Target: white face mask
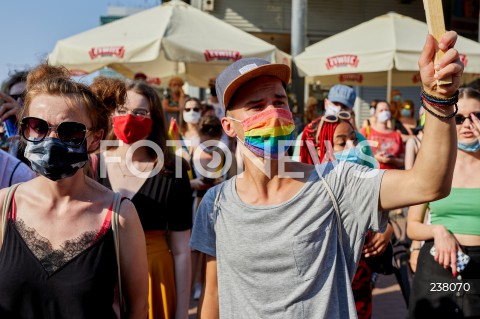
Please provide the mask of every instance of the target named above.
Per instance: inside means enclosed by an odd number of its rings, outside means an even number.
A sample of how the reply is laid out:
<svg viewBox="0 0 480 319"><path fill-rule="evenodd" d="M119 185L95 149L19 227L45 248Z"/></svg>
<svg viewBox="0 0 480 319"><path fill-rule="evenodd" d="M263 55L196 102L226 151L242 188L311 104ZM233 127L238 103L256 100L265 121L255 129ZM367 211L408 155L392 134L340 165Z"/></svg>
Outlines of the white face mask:
<svg viewBox="0 0 480 319"><path fill-rule="evenodd" d="M375 112L375 108L371 107L373 108L370 108L370 115L373 116L374 116Z"/></svg>
<svg viewBox="0 0 480 319"><path fill-rule="evenodd" d="M341 110L341 107L334 104L330 102L327 105L325 115L338 115Z"/></svg>
<svg viewBox="0 0 480 319"><path fill-rule="evenodd" d="M391 112L389 111L383 111L377 114L377 120L382 123L388 121L391 117Z"/></svg>
<svg viewBox="0 0 480 319"><path fill-rule="evenodd" d="M201 117L200 113L192 110L188 112L184 111L183 112L183 118L185 122L193 124L197 124L199 121Z"/></svg>

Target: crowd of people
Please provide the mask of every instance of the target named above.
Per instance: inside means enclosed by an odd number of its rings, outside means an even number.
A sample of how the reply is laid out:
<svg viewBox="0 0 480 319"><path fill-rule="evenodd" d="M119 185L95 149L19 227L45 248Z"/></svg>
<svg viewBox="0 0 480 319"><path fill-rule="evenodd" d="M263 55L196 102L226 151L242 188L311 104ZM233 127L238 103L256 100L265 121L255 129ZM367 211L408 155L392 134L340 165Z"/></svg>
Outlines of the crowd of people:
<svg viewBox="0 0 480 319"><path fill-rule="evenodd" d="M0 202L3 206L0 222L0 318L188 318L191 299L199 300L197 318L372 318L372 294L376 273L392 274L391 244L394 233L389 217L406 213L411 272L414 273L408 305L409 318L480 318L480 211L474 200L480 191L480 92L472 88L459 88L463 65L455 48L456 34L448 31L438 43L428 35L419 62L422 84L418 105L400 99L400 91L393 91L391 101L372 100L370 117L358 126L353 108L358 98L353 88L339 84L331 87L325 99L308 98L303 116L295 118L290 109L287 87L291 76L290 67L256 58L243 58L229 65L217 78L210 81L210 97L204 102L183 92L183 79L174 76L163 96L140 76L132 80L98 77L88 85L74 81L66 69L43 63L28 71L16 72L2 86L1 98ZM446 54L434 64L436 46ZM437 85L437 79L452 77L452 84ZM7 122L18 128L10 132Z"/></svg>

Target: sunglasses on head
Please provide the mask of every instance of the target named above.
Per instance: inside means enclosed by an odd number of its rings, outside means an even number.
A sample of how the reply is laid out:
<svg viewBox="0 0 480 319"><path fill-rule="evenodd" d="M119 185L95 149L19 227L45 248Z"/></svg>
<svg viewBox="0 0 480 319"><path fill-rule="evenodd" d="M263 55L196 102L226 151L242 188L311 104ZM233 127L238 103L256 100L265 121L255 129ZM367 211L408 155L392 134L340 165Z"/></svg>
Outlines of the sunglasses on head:
<svg viewBox="0 0 480 319"><path fill-rule="evenodd" d="M26 117L21 120L21 134L27 141L34 142L39 142L44 140L51 130L55 131L61 142L68 146L77 147L83 143L86 137L86 133L89 131L83 123L67 121L61 123L57 126L49 126L48 122L42 119L34 117Z"/></svg>
<svg viewBox="0 0 480 319"><path fill-rule="evenodd" d="M340 120L350 120L351 118L351 113L346 111L340 111L337 115L333 114L326 115L322 116L320 123L320 125L318 125L316 136L316 137L317 142L321 131L323 127L324 122L335 123L339 121Z"/></svg>
<svg viewBox="0 0 480 319"><path fill-rule="evenodd" d="M187 112L190 112L192 110L195 112L199 112L200 110L200 108L199 107L195 107L193 108L187 108L183 109Z"/></svg>
<svg viewBox="0 0 480 319"><path fill-rule="evenodd" d="M480 112L472 112L474 113L469 113L471 114L467 117L462 116L464 115L457 114L455 117L454 116L456 125L460 125L464 123L467 118L471 120L471 119L470 115L473 114L478 118L480 118Z"/></svg>
<svg viewBox="0 0 480 319"><path fill-rule="evenodd" d="M322 120L326 122L334 123L339 121L339 119L342 119L347 120L351 119L351 115L350 112L344 111L340 111L337 115L333 114L326 115L322 117Z"/></svg>

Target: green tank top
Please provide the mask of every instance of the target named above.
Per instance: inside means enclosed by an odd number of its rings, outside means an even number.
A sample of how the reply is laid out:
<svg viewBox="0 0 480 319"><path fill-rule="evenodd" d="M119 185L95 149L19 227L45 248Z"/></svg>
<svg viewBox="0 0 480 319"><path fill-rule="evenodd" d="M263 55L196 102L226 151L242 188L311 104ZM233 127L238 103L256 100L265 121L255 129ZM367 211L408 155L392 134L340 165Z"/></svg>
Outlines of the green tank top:
<svg viewBox="0 0 480 319"><path fill-rule="evenodd" d="M480 188L452 188L449 196L440 200L433 202L429 204L431 219L431 224L440 224L446 227L451 233L459 234L480 235Z"/></svg>

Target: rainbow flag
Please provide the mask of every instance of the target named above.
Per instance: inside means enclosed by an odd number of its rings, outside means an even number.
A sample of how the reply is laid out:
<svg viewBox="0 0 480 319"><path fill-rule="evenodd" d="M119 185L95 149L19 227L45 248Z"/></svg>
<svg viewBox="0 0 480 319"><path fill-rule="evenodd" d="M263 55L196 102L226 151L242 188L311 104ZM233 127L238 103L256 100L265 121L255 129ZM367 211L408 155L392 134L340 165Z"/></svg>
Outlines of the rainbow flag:
<svg viewBox="0 0 480 319"><path fill-rule="evenodd" d="M175 118L172 117L170 122L167 136L169 140L173 140L174 141L174 145L170 147L172 147L172 151L177 154L177 150L181 150L183 147L183 149L188 155L188 149L183 141L183 137L180 132L178 125L175 119Z"/></svg>

